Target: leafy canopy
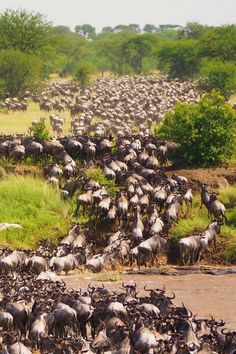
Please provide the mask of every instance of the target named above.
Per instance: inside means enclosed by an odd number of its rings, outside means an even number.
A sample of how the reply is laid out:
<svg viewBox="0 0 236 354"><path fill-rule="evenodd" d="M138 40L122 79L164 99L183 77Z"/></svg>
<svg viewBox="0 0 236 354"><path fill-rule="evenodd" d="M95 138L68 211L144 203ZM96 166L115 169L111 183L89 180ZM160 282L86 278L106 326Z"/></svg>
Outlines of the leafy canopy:
<svg viewBox="0 0 236 354"><path fill-rule="evenodd" d="M166 73L171 77L177 77L183 79L191 77L195 75L198 70L199 64L199 58L198 41L191 39L186 40L175 40L163 42L160 48L157 53L158 59L158 68L159 68Z"/></svg>
<svg viewBox="0 0 236 354"><path fill-rule="evenodd" d="M44 47L48 46L51 41L50 35L50 25L42 14L29 12L26 10L13 10L7 9L6 11L0 14L0 49L13 49L28 53L33 53L40 52Z"/></svg>
<svg viewBox="0 0 236 354"><path fill-rule="evenodd" d="M36 56L27 54L20 51L11 49L12 50L4 50L0 51L0 96L4 97L8 93L12 97L18 97L23 96L26 90L31 89L37 88L41 79L41 71L42 63L40 59Z"/></svg>
<svg viewBox="0 0 236 354"><path fill-rule="evenodd" d="M204 95L197 104L178 103L173 112L169 112L165 115L163 125L158 129L158 134L165 138L181 144L180 148L176 151L173 157L173 161L182 165L208 166L219 165L228 161L231 157L234 151L236 143L236 113L229 104L225 103L224 98L218 92L214 91L212 93Z"/></svg>

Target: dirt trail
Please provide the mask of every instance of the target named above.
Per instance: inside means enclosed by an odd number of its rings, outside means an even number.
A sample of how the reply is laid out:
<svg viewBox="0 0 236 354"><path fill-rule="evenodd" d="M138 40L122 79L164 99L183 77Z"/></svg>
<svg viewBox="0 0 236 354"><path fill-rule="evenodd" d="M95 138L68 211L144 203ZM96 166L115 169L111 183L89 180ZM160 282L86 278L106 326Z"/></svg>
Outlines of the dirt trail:
<svg viewBox="0 0 236 354"><path fill-rule="evenodd" d="M151 287L162 288L165 284L167 294L175 293L176 297L174 303L181 306L182 302L195 314L203 318L212 316L218 319L224 319L227 328L236 330L236 274L222 275L196 274L191 274L180 276L168 275L170 276L135 274L116 275L109 273L102 274L85 274L84 276L80 274L73 274L63 278L67 285L77 289L81 288L84 289L90 283L101 285L101 280L118 278L118 281L103 282L106 287L113 290L119 290L123 281L127 282L132 280L137 283L138 290L142 290L145 284ZM139 293L142 295L142 291Z"/></svg>

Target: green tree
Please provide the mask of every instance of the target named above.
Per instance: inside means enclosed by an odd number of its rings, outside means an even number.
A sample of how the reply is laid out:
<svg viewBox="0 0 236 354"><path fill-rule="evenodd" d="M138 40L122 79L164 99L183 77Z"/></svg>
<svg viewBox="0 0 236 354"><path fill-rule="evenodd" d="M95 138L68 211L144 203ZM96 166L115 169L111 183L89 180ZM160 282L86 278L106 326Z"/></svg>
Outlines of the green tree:
<svg viewBox="0 0 236 354"><path fill-rule="evenodd" d="M85 62L79 62L74 70L73 77L79 84L81 88L85 88L86 87L90 84L91 78L95 70L95 68L91 63Z"/></svg>
<svg viewBox="0 0 236 354"><path fill-rule="evenodd" d="M131 33L139 34L141 33L141 29L139 25L140 24L129 24L128 27L128 31L133 32Z"/></svg>
<svg viewBox="0 0 236 354"><path fill-rule="evenodd" d="M51 27L42 14L29 12L26 10L7 10L0 15L0 49L11 49L20 50L27 53L37 53L43 50L43 48L47 46L51 43L51 39L50 32Z"/></svg>
<svg viewBox="0 0 236 354"><path fill-rule="evenodd" d="M146 35L138 35L125 41L123 45L124 55L127 61L133 69L135 73L140 74L141 74L143 66L143 59L151 54L152 50L152 46L150 38Z"/></svg>
<svg viewBox="0 0 236 354"><path fill-rule="evenodd" d="M143 28L143 32L148 33L157 33L159 32L159 28L152 24L145 24L145 26Z"/></svg>
<svg viewBox="0 0 236 354"><path fill-rule="evenodd" d="M40 59L36 56L24 53L18 50L4 50L0 51L0 94L3 98L7 93L14 97L18 97L22 96L25 92L25 90L31 89L35 89L40 84L42 63Z"/></svg>
<svg viewBox="0 0 236 354"><path fill-rule="evenodd" d="M200 53L202 57L217 58L223 60L236 61L236 25L228 25L226 26L214 27L210 27L205 30L199 41Z"/></svg>
<svg viewBox="0 0 236 354"><path fill-rule="evenodd" d="M235 148L236 142L235 136L236 130L236 112L232 108L218 92L214 91L209 94L205 94L197 104L178 103L173 112L168 112L165 116L162 126L158 129L158 134L164 138L175 142L181 145L173 157L173 161L184 166L196 165L194 166L207 166L220 165L226 162L231 158Z"/></svg>
<svg viewBox="0 0 236 354"><path fill-rule="evenodd" d="M113 28L110 26L107 26L103 27L101 32L102 34L111 33L113 32Z"/></svg>
<svg viewBox="0 0 236 354"><path fill-rule="evenodd" d="M177 77L181 79L185 79L194 76L198 71L200 59L199 55L198 40L184 40L164 41L160 47L157 53L158 59L158 68L165 73L166 73L171 77Z"/></svg>
<svg viewBox="0 0 236 354"><path fill-rule="evenodd" d="M68 35L72 33L70 27L61 25L56 26L52 27L52 32L57 35Z"/></svg>
<svg viewBox="0 0 236 354"><path fill-rule="evenodd" d="M99 38L95 40L96 52L97 57L99 57L99 61L105 62L107 67L115 74L122 75L131 71L130 66L126 63L124 43L128 40L134 35L127 32L121 32L117 33L108 34Z"/></svg>
<svg viewBox="0 0 236 354"><path fill-rule="evenodd" d="M89 24L82 24L84 25L79 25L75 27L75 32L78 33L84 37L88 39L94 39L96 36L96 28Z"/></svg>
<svg viewBox="0 0 236 354"><path fill-rule="evenodd" d="M201 38L201 37L206 29L207 29L207 26L204 26L199 23L195 21L191 22L188 22L186 25L180 33L180 37L183 37L191 39L197 39Z"/></svg>
<svg viewBox="0 0 236 354"><path fill-rule="evenodd" d="M126 25L120 24L116 26L115 26L113 30L115 34L116 33L124 32L128 31L128 26Z"/></svg>
<svg viewBox="0 0 236 354"><path fill-rule="evenodd" d="M210 60L205 58L202 63L199 74L198 85L202 90L206 91L210 91L213 89L217 89L225 98L229 99L232 94L236 91L236 64L233 62L227 61L229 62L224 62L218 59L214 59Z"/></svg>
<svg viewBox="0 0 236 354"><path fill-rule="evenodd" d="M55 37L55 47L58 55L59 62L60 60L59 71L60 75L64 77L65 76L72 73L78 61L84 60L85 56L89 53L88 45L88 41L84 38L74 33L67 35L59 35Z"/></svg>

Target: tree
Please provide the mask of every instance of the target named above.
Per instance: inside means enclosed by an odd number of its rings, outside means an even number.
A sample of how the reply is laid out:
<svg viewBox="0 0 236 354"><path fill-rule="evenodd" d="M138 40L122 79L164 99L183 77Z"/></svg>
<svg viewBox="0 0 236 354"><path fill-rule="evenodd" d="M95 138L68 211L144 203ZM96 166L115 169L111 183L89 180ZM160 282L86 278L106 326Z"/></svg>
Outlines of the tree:
<svg viewBox="0 0 236 354"><path fill-rule="evenodd" d="M193 39L200 39L203 34L207 27L208 26L204 26L199 23L195 21L193 22L188 22L181 32L180 37L183 37Z"/></svg>
<svg viewBox="0 0 236 354"><path fill-rule="evenodd" d="M27 90L35 89L40 84L42 63L40 59L36 56L24 53L18 50L4 50L0 51L0 94L3 98L7 93L14 97L21 97L25 92Z"/></svg>
<svg viewBox="0 0 236 354"><path fill-rule="evenodd" d="M55 45L57 52L60 57L60 67L59 72L61 76L64 76L70 74L74 71L74 67L76 66L77 62L83 60L85 56L88 52L88 42L85 38L74 33L67 35L58 35L55 39Z"/></svg>
<svg viewBox="0 0 236 354"><path fill-rule="evenodd" d="M206 58L202 63L200 70L199 76L198 85L202 90L206 91L210 91L213 89L217 89L225 98L229 99L232 94L236 91L236 66L234 62L225 62L218 59L214 59L210 60Z"/></svg>
<svg viewBox="0 0 236 354"><path fill-rule="evenodd" d="M176 40L174 41L168 41L163 42L157 54L158 56L158 68L169 75L171 77L177 77L181 79L185 79L194 76L198 71L200 59L198 45L198 41L194 40Z"/></svg>
<svg viewBox="0 0 236 354"><path fill-rule="evenodd" d="M108 34L99 38L95 40L97 58L98 56L100 61L101 60L106 63L107 67L115 74L122 75L130 71L130 68L126 62L124 50L125 50L124 45L125 42L130 39L134 35L127 32L116 33Z"/></svg>
<svg viewBox="0 0 236 354"><path fill-rule="evenodd" d="M200 53L202 57L217 58L223 60L236 61L236 25L228 25L226 26L214 27L210 27L205 30L199 41Z"/></svg>
<svg viewBox="0 0 236 354"><path fill-rule="evenodd" d="M50 33L51 26L50 25L42 14L29 12L26 10L7 10L0 15L0 49L11 49L20 50L27 53L38 53L51 42Z"/></svg>
<svg viewBox="0 0 236 354"><path fill-rule="evenodd" d="M147 36L148 35L140 35L129 39L123 44L125 58L130 65L137 74L141 74L142 70L142 66L144 57L150 55L152 50L152 46L151 42Z"/></svg>
<svg viewBox="0 0 236 354"><path fill-rule="evenodd" d="M230 105L226 103L223 97L218 94L218 92L214 91L209 94L205 94L197 104L178 103L173 111L166 114L162 125L158 130L158 134L164 138L175 142L181 145L173 157L173 161L187 167L191 165L200 166L207 166L220 165L226 162L232 157L236 144L235 134L236 126L236 113Z"/></svg>
<svg viewBox="0 0 236 354"><path fill-rule="evenodd" d="M101 33L103 34L108 33L112 33L113 32L113 28L110 26L105 26L107 27L103 27Z"/></svg>
<svg viewBox="0 0 236 354"><path fill-rule="evenodd" d="M96 28L89 24L82 24L84 25L79 25L75 27L75 32L79 33L79 34L88 39L94 39L96 36Z"/></svg>
<svg viewBox="0 0 236 354"><path fill-rule="evenodd" d="M146 24L143 28L143 32L148 33L157 33L159 32L159 28L152 24Z"/></svg>
<svg viewBox="0 0 236 354"><path fill-rule="evenodd" d="M118 33L128 31L128 27L129 26L120 24L116 26L115 26L113 30L115 32L113 33Z"/></svg>
<svg viewBox="0 0 236 354"><path fill-rule="evenodd" d="M95 70L94 66L90 63L84 62L79 62L74 70L73 76L76 81L78 81L81 88L84 88L88 86L90 82L92 74L93 74Z"/></svg>
<svg viewBox="0 0 236 354"><path fill-rule="evenodd" d="M52 27L52 32L57 35L68 35L72 33L70 27L61 25L56 26Z"/></svg>
<svg viewBox="0 0 236 354"><path fill-rule="evenodd" d="M140 24L129 24L127 29L129 29L127 30L133 33L138 34L142 33L141 32L141 29L139 25Z"/></svg>

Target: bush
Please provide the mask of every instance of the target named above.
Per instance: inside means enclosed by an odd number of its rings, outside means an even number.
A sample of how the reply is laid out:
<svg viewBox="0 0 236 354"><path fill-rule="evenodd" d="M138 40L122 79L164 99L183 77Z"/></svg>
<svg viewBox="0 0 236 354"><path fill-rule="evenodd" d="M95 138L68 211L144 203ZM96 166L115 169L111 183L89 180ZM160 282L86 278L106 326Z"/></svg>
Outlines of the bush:
<svg viewBox="0 0 236 354"><path fill-rule="evenodd" d="M37 122L39 123L35 124L32 130L33 135L34 137L39 139L40 140L50 140L49 132L44 123L42 122Z"/></svg>
<svg viewBox="0 0 236 354"><path fill-rule="evenodd" d="M234 151L235 145L236 113L229 104L225 103L224 98L214 91L210 94L205 94L197 104L193 104L181 103L177 104L173 112L168 112L164 118L163 125L159 128L158 133L164 138L180 144L180 146L173 155L173 162L185 166L207 166L220 165L227 162L231 157Z"/></svg>
<svg viewBox="0 0 236 354"><path fill-rule="evenodd" d="M24 95L25 91L37 88L41 79L41 60L37 57L33 55L26 54L18 50L12 50L4 50L0 51L0 94L3 98L7 93L12 97L20 97Z"/></svg>
<svg viewBox="0 0 236 354"><path fill-rule="evenodd" d="M213 89L218 89L222 96L228 99L236 90L236 66L234 62L225 62L218 59L211 60L205 59L202 63L199 75L198 85L200 89L210 92Z"/></svg>
<svg viewBox="0 0 236 354"><path fill-rule="evenodd" d="M73 74L74 79L78 82L81 88L83 88L87 87L90 83L91 77L95 70L94 66L92 64L84 62L80 62L76 67Z"/></svg>

